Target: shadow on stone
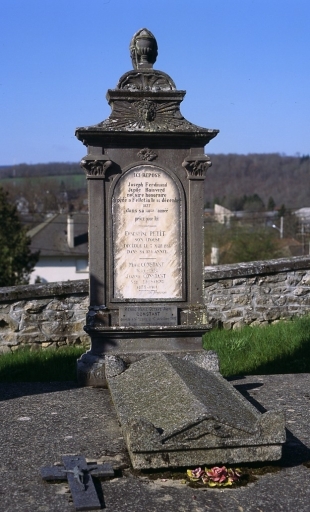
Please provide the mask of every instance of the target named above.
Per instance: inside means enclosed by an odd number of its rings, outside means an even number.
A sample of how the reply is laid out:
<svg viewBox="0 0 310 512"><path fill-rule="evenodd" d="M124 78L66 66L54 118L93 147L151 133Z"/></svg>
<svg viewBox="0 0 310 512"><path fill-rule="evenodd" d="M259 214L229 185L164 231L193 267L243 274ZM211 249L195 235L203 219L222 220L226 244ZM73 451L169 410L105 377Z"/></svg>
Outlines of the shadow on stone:
<svg viewBox="0 0 310 512"><path fill-rule="evenodd" d="M0 401L9 400L20 397L25 396L37 395L47 393L51 393L73 389L80 387L73 381L68 381L66 382L49 382L45 383L39 382L27 382L5 383L0 383Z"/></svg>
<svg viewBox="0 0 310 512"><path fill-rule="evenodd" d="M264 385L260 382L256 383L246 384L234 385L234 388L252 404L259 412L264 413L267 411L258 401L249 394L250 389L256 389Z"/></svg>
<svg viewBox="0 0 310 512"><path fill-rule="evenodd" d="M282 459L278 462L282 465L280 466L291 467L298 466L302 464L310 462L310 449L296 437L292 433L290 430L286 429L287 436L287 440L283 447Z"/></svg>

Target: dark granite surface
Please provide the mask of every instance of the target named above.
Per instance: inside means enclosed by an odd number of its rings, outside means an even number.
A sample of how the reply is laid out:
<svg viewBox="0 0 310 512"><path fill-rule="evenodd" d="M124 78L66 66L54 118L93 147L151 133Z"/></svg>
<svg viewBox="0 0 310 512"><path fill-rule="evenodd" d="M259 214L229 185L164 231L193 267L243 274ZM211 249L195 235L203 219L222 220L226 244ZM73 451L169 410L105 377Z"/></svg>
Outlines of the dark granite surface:
<svg viewBox="0 0 310 512"><path fill-rule="evenodd" d="M294 375L254 376L233 380L237 388L261 410L281 407L285 409L288 435L279 471L261 476L256 482L242 488L218 490L210 489L192 489L177 481L150 480L147 476L137 476L130 471L125 446L108 391L103 389L78 388L72 383L43 383L0 384L0 435L1 441L0 464L0 512L73 512L73 507L66 483L48 484L41 480L39 471L41 466L49 465L61 460L61 455L82 453L90 460L111 461L115 469L122 469L113 480L102 482L102 496L106 511L129 512L200 512L211 510L238 512L251 512L288 511L308 512L310 499L310 469L305 463L310 460L310 374Z"/></svg>

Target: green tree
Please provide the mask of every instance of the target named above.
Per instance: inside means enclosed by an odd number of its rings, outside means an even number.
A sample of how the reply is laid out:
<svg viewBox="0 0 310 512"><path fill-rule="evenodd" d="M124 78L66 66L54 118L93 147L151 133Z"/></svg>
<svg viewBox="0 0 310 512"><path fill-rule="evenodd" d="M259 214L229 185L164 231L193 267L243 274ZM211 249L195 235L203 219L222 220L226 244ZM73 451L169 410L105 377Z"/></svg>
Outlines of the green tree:
<svg viewBox="0 0 310 512"><path fill-rule="evenodd" d="M268 200L267 209L267 210L271 211L275 209L276 204L272 196L270 196Z"/></svg>
<svg viewBox="0 0 310 512"><path fill-rule="evenodd" d="M229 227L218 223L205 220L205 264L210 265L211 246L216 246L220 249L219 264L225 264L277 258L282 256L279 244L279 237L277 232L271 228L267 228L263 226L251 224L252 225L241 225L237 220L232 219Z"/></svg>
<svg viewBox="0 0 310 512"><path fill-rule="evenodd" d="M0 286L12 286L20 284L27 284L31 273L39 257L39 253L31 253L30 248L30 239L26 233L26 229L22 225L15 205L10 202L8 193L4 191L0 186Z"/></svg>
<svg viewBox="0 0 310 512"><path fill-rule="evenodd" d="M233 263L260 260L265 260L279 257L280 255L275 234L270 230L263 228L259 228L253 229L253 227L241 226L232 233L229 250L226 253L223 258L223 263Z"/></svg>
<svg viewBox="0 0 310 512"><path fill-rule="evenodd" d="M278 216L280 217L284 217L285 216L287 211L285 206L286 205L282 204L278 212Z"/></svg>
<svg viewBox="0 0 310 512"><path fill-rule="evenodd" d="M263 202L259 195L255 193L252 195L248 196L244 196L244 199L243 210L248 211L256 212L261 211L263 211L265 207Z"/></svg>

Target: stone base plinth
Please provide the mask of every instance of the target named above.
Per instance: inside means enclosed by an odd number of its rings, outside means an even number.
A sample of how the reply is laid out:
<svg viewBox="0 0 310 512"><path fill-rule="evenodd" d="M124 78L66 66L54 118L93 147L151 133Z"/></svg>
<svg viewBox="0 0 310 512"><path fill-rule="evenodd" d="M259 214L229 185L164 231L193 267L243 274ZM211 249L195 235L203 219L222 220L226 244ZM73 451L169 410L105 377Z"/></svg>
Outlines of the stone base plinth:
<svg viewBox="0 0 310 512"><path fill-rule="evenodd" d="M91 350L82 355L77 362L77 373L78 383L83 386L107 387L107 382L105 376L105 355L116 355L120 357L128 364L135 362L149 355L157 353L172 353L176 355L183 356L190 353L197 353L202 351L202 337L210 328L209 324L201 326L180 326L155 328L145 327L134 328L130 327L113 327L107 328L86 326L85 331L91 336Z"/></svg>
<svg viewBox="0 0 310 512"><path fill-rule="evenodd" d="M92 354L90 351L83 354L77 361L77 380L79 385L82 386L100 387L107 388L107 383L105 375L105 361L104 356L102 357Z"/></svg>

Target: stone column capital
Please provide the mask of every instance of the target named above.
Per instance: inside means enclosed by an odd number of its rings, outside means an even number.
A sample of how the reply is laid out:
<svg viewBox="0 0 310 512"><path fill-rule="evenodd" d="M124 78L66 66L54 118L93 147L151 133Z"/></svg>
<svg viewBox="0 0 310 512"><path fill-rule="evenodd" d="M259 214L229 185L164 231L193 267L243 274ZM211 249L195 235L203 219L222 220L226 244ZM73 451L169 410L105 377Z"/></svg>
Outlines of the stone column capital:
<svg viewBox="0 0 310 512"><path fill-rule="evenodd" d="M86 174L87 178L92 179L104 179L105 177L106 170L112 165L112 161L107 158L103 156L102 158L98 159L89 156L85 156L81 161L80 164Z"/></svg>
<svg viewBox="0 0 310 512"><path fill-rule="evenodd" d="M210 158L206 155L201 155L197 156L193 155L192 156L186 157L182 164L182 166L186 169L187 175L188 180L204 180L206 175L207 169L212 165Z"/></svg>

